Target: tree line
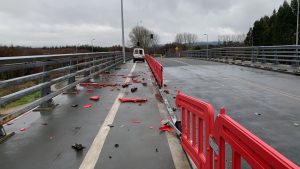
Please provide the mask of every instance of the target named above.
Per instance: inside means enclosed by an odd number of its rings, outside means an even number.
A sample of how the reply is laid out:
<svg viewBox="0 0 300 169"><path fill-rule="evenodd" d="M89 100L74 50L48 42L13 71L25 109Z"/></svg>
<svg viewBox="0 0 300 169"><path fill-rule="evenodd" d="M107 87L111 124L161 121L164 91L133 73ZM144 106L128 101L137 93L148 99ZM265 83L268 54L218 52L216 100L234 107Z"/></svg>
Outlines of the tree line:
<svg viewBox="0 0 300 169"><path fill-rule="evenodd" d="M260 46L283 45L294 45L296 40L297 13L297 0L292 0L290 4L286 1L281 5L277 11L274 9L271 16L265 16L254 22L254 26L250 28L248 32L245 40L245 44L249 46Z"/></svg>

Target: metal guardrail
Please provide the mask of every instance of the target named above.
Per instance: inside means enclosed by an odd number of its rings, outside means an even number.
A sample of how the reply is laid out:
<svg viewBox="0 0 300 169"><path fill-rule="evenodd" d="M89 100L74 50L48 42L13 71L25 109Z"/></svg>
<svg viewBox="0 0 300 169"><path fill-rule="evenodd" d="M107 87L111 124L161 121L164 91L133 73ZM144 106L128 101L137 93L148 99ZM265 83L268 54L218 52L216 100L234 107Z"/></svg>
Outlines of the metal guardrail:
<svg viewBox="0 0 300 169"><path fill-rule="evenodd" d="M293 45L288 46L264 46L242 47L237 47L215 48L206 50L197 50L183 51L180 56L187 57L193 57L201 59L208 60L223 62L227 63L238 64L248 66L256 67L281 71L289 71L295 73L300 73L299 65L300 59L299 55L300 51L300 46Z"/></svg>
<svg viewBox="0 0 300 169"><path fill-rule="evenodd" d="M2 107L11 102L38 91L42 92L40 98L25 106L0 117L0 126L12 119L38 106L41 108L49 108L52 104L52 98L64 92L70 92L75 90L76 85L89 79L103 71L107 70L123 62L122 52L98 52L96 53L85 53L71 54L49 55L28 56L10 57L0 57L0 74L4 74L16 71L34 70L33 73L24 76L14 77L0 81L0 90L5 90L7 87L20 84L31 81L37 82L35 85L7 95L0 98L0 106ZM64 86L56 91L51 91L51 86L59 83L67 80L68 84ZM132 58L131 53L126 53L126 60L130 60Z"/></svg>

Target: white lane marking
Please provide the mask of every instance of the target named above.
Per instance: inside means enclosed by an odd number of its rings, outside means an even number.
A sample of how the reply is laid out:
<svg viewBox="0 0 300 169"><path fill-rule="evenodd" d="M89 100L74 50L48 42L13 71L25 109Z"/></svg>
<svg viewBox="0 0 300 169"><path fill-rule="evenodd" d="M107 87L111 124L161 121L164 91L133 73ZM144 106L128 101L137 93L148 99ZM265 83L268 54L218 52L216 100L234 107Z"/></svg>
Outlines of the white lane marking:
<svg viewBox="0 0 300 169"><path fill-rule="evenodd" d="M79 168L80 169L94 169L95 166L97 162L102 149L107 136L110 130L110 128L108 125L113 123L115 117L120 106L119 98L124 96L126 88L123 88L120 92L115 101L113 105L101 126L95 138ZM129 74L130 75L132 75L133 71L135 70L136 64L135 62ZM128 76L125 81L125 83L130 81L130 79Z"/></svg>
<svg viewBox="0 0 300 169"><path fill-rule="evenodd" d="M190 66L191 66L193 65L180 61L174 59L166 58L166 59L176 62L184 64Z"/></svg>

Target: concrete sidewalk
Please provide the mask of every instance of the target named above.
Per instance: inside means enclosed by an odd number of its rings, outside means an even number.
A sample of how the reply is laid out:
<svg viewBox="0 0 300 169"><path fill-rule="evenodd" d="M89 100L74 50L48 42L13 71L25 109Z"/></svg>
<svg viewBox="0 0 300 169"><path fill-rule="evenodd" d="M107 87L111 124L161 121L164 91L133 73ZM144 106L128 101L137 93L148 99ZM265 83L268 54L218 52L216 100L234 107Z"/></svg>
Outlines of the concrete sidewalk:
<svg viewBox="0 0 300 169"><path fill-rule="evenodd" d="M86 168L155 168L188 168L189 166L178 140L173 134L159 132L160 122L166 114L164 105L156 99L155 94L158 90L152 85L153 81L150 77L151 73L148 67L145 63L128 63L109 72L113 75L129 75L131 70L133 70L133 75L139 75L136 79L147 82L147 87L139 83L134 83L127 88L117 87L106 87L98 88L88 91L87 88L79 87L79 94L60 95L53 100L58 106L51 112L30 112L17 119L10 125L5 126L7 131L15 131L16 135L4 143L0 145L0 167L13 169L22 168L38 169L43 168L55 169ZM92 80L101 83L122 83L126 80L133 80L123 78L119 76L110 76L104 75L100 77ZM147 102L142 104L134 103L119 103L118 98L123 95L126 97L139 97L148 98ZM80 143L86 147L82 152L78 152L70 147L75 143ZM94 95L100 95L100 101L96 102L90 101L89 97ZM139 88L134 94L129 91L134 86ZM92 108L82 108L86 103L92 103ZM26 131L20 131L23 127ZM72 105L79 105L73 108Z"/></svg>

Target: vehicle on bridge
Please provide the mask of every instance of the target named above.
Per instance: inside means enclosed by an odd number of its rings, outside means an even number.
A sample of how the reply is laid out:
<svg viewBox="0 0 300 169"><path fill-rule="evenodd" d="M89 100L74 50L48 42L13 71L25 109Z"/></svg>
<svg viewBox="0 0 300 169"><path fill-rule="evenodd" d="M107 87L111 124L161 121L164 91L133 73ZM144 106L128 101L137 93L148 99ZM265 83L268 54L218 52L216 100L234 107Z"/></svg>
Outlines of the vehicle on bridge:
<svg viewBox="0 0 300 169"><path fill-rule="evenodd" d="M145 60L144 56L145 54L144 53L144 49L140 48L135 48L133 52L133 62L140 60L144 62Z"/></svg>

